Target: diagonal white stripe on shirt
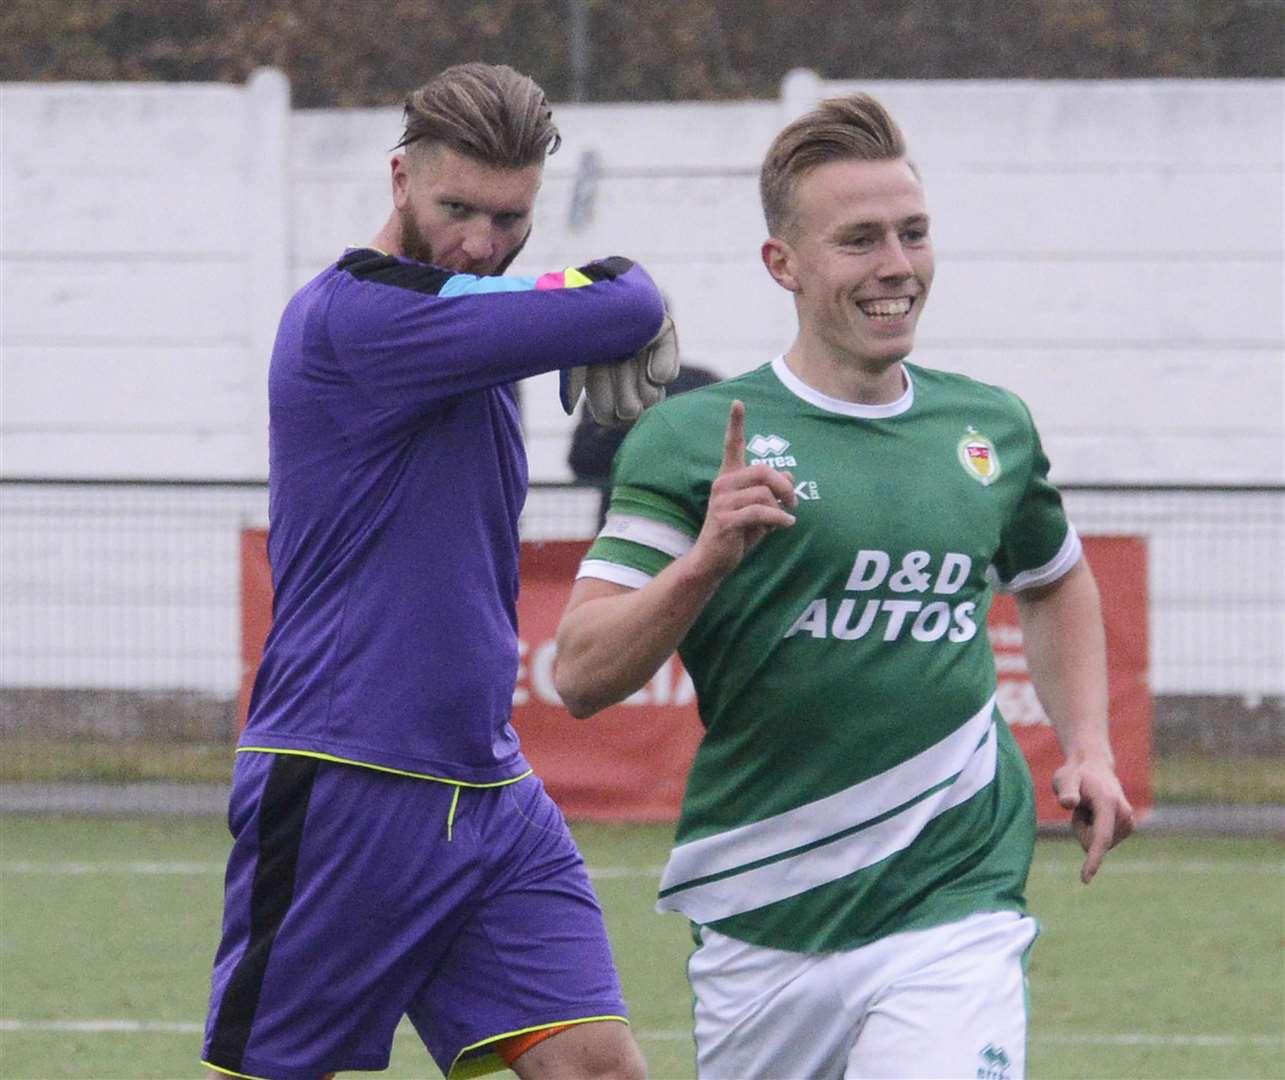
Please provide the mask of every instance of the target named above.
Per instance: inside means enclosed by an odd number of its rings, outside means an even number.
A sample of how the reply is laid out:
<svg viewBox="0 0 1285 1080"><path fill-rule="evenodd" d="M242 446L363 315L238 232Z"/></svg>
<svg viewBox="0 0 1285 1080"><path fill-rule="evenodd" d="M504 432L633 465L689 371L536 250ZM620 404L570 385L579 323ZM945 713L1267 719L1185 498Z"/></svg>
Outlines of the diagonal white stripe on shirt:
<svg viewBox="0 0 1285 1080"><path fill-rule="evenodd" d="M762 866L687 889L658 900L657 911L679 911L697 924L711 923L797 895L873 865L910 846L929 821L974 796L994 779L997 759L997 737L994 725L955 781L883 821L838 840Z"/></svg>
<svg viewBox="0 0 1285 1080"><path fill-rule="evenodd" d="M883 815L961 772L971 759L992 721L995 699L993 695L979 711L949 736L896 766L834 794L777 815L674 847L661 884L661 892L691 880L721 873L816 842Z"/></svg>

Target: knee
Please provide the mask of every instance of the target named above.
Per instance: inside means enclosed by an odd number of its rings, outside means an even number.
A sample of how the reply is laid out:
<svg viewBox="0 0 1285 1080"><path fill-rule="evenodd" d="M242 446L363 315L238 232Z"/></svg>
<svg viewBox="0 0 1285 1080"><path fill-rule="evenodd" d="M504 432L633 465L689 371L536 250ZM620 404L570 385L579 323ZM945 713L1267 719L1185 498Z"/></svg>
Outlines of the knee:
<svg viewBox="0 0 1285 1080"><path fill-rule="evenodd" d="M562 1076L574 1075L577 1080L647 1080L647 1069L645 1060L637 1043L628 1029L622 1029L616 1038L601 1041L588 1047L577 1063L575 1073L557 1074L560 1080Z"/></svg>
<svg viewBox="0 0 1285 1080"><path fill-rule="evenodd" d="M571 1028L534 1047L513 1061L512 1068L522 1080L647 1080L647 1070L645 1060L633 1036L624 1024L614 1023L588 1024Z"/></svg>
<svg viewBox="0 0 1285 1080"><path fill-rule="evenodd" d="M617 1060L613 1065L611 1071L602 1074L602 1080L647 1080L647 1069L645 1060L635 1040L631 1035L624 1040L625 1044Z"/></svg>
<svg viewBox="0 0 1285 1080"><path fill-rule="evenodd" d="M605 1054L596 1060L586 1062L582 1080L647 1080L647 1070L645 1060L636 1043L631 1038L627 1044L614 1054Z"/></svg>

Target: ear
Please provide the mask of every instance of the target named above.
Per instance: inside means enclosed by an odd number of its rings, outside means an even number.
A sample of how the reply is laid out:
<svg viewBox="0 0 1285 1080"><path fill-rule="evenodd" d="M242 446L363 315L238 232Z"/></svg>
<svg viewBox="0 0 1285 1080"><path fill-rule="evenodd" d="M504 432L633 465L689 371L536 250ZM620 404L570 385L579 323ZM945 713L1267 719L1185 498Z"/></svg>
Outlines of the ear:
<svg viewBox="0 0 1285 1080"><path fill-rule="evenodd" d="M390 161L391 184L393 204L399 210L404 209L409 199L410 172L407 154L403 153L394 154Z"/></svg>
<svg viewBox="0 0 1285 1080"><path fill-rule="evenodd" d="M799 285L795 272L795 260L793 251L787 242L775 237L769 237L761 246L760 254L764 265L771 276L781 287L791 292L799 292Z"/></svg>

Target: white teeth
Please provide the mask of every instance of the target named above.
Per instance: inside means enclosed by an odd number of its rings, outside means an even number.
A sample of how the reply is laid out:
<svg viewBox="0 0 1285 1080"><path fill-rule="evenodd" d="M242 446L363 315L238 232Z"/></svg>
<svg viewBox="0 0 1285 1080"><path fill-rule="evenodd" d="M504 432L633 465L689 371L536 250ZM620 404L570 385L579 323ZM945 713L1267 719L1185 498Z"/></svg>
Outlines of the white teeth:
<svg viewBox="0 0 1285 1080"><path fill-rule="evenodd" d="M868 301L859 304L860 308L867 316L893 318L902 317L910 311L912 301L908 296L896 299Z"/></svg>

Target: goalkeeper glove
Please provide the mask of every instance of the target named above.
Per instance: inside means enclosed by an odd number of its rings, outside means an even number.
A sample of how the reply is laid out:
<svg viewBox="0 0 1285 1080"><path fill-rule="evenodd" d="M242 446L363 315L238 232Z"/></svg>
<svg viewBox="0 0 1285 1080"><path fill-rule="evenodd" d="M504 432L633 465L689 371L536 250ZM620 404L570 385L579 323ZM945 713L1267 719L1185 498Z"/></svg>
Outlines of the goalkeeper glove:
<svg viewBox="0 0 1285 1080"><path fill-rule="evenodd" d="M598 425L606 427L625 425L637 419L643 411L664 399L666 386L676 378L680 367L676 330L672 320L666 313L660 329L650 342L629 359L572 368L561 371L560 392L562 406L568 415L572 414L583 391L590 414Z"/></svg>

